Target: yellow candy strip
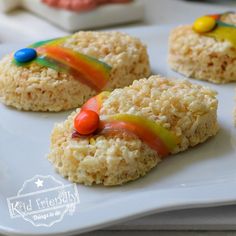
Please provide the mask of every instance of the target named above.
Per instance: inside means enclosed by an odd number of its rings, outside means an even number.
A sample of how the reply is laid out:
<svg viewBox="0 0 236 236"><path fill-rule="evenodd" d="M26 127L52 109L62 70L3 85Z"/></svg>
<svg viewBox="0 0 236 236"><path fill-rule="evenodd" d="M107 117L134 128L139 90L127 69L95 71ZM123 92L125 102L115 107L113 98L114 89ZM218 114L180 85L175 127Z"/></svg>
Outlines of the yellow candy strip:
<svg viewBox="0 0 236 236"><path fill-rule="evenodd" d="M236 47L236 28L226 27L222 26L218 26L214 31L206 33L206 35L214 38L219 41L223 41L227 40L228 41L235 47Z"/></svg>
<svg viewBox="0 0 236 236"><path fill-rule="evenodd" d="M32 48L36 48L46 45L57 45L62 43L69 37L71 36L65 36L67 37L56 38L47 40L39 41L30 45L29 47Z"/></svg>

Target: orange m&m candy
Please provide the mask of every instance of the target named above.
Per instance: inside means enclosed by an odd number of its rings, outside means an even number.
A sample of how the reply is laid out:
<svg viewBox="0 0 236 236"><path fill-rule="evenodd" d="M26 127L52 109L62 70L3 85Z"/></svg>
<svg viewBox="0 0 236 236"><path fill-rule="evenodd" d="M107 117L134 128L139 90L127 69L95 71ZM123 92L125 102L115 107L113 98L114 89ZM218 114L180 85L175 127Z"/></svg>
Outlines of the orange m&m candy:
<svg viewBox="0 0 236 236"><path fill-rule="evenodd" d="M87 135L91 134L98 128L99 124L99 115L95 112L91 110L83 110L75 117L74 122L74 127L79 134L83 135Z"/></svg>

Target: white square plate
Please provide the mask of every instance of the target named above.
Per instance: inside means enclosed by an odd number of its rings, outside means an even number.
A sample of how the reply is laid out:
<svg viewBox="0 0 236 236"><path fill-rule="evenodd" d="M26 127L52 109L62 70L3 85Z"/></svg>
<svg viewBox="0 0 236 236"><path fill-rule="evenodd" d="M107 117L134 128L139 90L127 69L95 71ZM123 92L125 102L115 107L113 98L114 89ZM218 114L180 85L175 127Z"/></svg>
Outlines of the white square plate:
<svg viewBox="0 0 236 236"><path fill-rule="evenodd" d="M198 146L180 154L168 158L155 168L145 177L120 187L104 187L100 186L86 187L78 184L78 191L80 195L80 202L73 215L67 215L58 223L50 227L36 227L21 218L11 219L8 211L7 198L16 195L25 180L29 179L36 175L51 175L65 184L70 183L58 175L45 157L49 149L49 141L50 133L54 123L64 120L70 112L54 113L44 113L22 112L0 105L0 233L5 233L13 235L64 235L83 232L103 227L123 221L158 212L176 209L232 204L236 202L236 174L235 170L236 162L236 131L233 126L232 113L234 105L234 83L223 85L217 85L191 80L194 82L209 86L218 91L219 107L218 116L221 129L217 136ZM142 39L148 46L153 72L162 74L166 76L183 77L171 71L167 64L167 41L170 27L146 27L122 30ZM2 56L6 53L26 45L0 45L0 55Z"/></svg>

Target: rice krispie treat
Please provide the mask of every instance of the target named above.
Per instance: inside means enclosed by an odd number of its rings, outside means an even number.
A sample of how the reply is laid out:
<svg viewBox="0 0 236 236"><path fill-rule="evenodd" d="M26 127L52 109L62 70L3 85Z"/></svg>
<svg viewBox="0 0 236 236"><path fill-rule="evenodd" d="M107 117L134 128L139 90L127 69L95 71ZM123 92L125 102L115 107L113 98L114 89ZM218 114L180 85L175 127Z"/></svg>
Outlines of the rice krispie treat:
<svg viewBox="0 0 236 236"><path fill-rule="evenodd" d="M96 184L111 185L119 185L143 176L159 163L165 156L183 151L205 141L210 137L215 135L218 131L217 116L217 101L215 92L202 86L193 84L186 80L169 80L159 76L152 76L148 79L135 80L131 86L120 89L115 89L112 93L104 92L88 100L85 104L70 115L65 122L56 124L52 132L51 139L51 147L48 157L60 174L71 181L88 185Z"/></svg>
<svg viewBox="0 0 236 236"><path fill-rule="evenodd" d="M60 111L75 108L81 105L90 97L104 90L111 90L129 85L135 80L150 75L150 66L146 48L139 39L135 38L123 33L115 32L78 32L71 36L50 40L38 42L3 58L0 63L0 100L7 105L23 110L42 111Z"/></svg>
<svg viewBox="0 0 236 236"><path fill-rule="evenodd" d="M215 83L226 83L232 81L236 81L236 14L231 12L230 12L219 15L210 15L201 17L196 20L193 25L180 26L176 28L171 32L169 40L169 49L168 62L172 69L186 76L201 80L206 80Z"/></svg>

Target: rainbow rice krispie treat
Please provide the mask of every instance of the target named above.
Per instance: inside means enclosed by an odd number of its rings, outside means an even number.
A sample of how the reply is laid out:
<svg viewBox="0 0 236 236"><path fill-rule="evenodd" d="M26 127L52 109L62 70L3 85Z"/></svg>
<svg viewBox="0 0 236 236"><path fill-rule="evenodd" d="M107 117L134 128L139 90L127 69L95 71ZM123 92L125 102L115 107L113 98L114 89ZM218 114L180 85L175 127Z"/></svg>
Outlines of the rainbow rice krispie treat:
<svg viewBox="0 0 236 236"><path fill-rule="evenodd" d="M169 50L168 61L171 68L176 71L184 75L195 79L204 80L215 83L225 83L233 81L236 81L236 14L232 12L228 12L223 14L209 15L198 18L192 25L179 26L172 31L169 38Z"/></svg>
<svg viewBox="0 0 236 236"><path fill-rule="evenodd" d="M57 39L38 42L4 57L0 63L0 100L5 104L21 110L42 111L60 111L75 108L81 105L90 97L104 90L111 90L129 85L135 80L150 75L150 67L146 47L140 40L123 33L115 32L78 32L73 35Z"/></svg>
<svg viewBox="0 0 236 236"><path fill-rule="evenodd" d="M52 132L51 139L51 147L48 157L60 174L71 181L88 185L96 184L111 185L120 185L145 175L163 159L168 155L178 153L205 141L212 136L216 135L218 130L217 117L217 101L215 92L202 86L193 84L186 80L173 80L164 78L160 76L151 76L150 78L134 81L131 86L120 89L116 89L112 92L104 92L90 99L80 108L75 111L67 118L65 122L56 124Z"/></svg>

